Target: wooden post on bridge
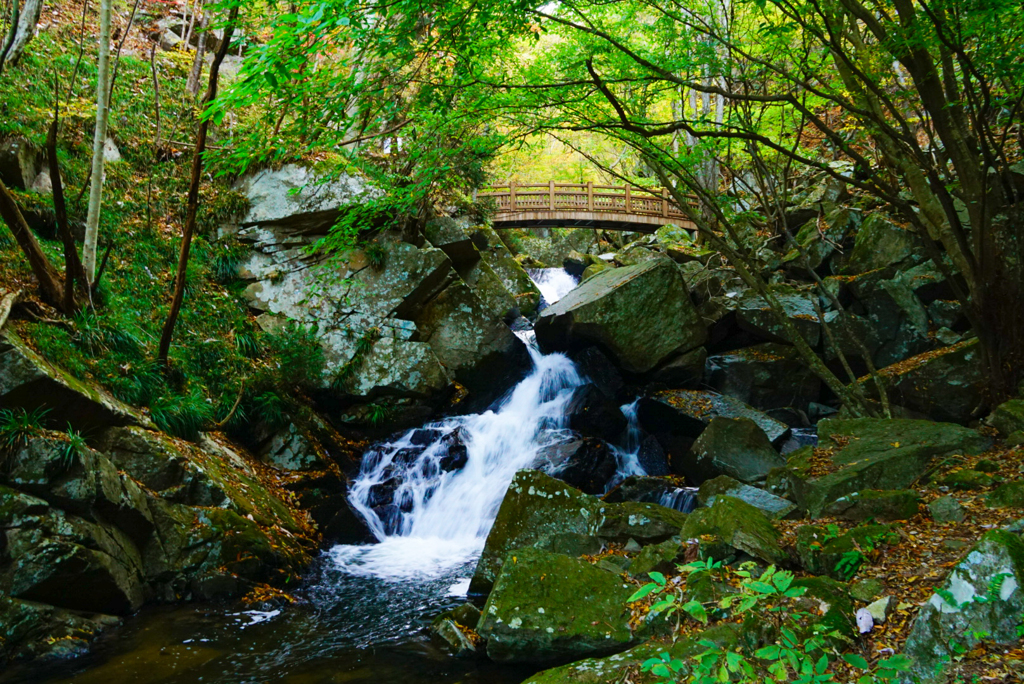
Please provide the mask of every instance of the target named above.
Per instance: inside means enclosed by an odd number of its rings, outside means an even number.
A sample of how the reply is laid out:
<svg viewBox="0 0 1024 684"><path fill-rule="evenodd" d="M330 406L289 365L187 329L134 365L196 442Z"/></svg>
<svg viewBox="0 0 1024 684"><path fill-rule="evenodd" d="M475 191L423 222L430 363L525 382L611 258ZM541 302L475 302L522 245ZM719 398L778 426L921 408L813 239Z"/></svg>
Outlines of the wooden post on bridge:
<svg viewBox="0 0 1024 684"><path fill-rule="evenodd" d="M510 183L510 210L514 212L516 209L516 183L513 179Z"/></svg>
<svg viewBox="0 0 1024 684"><path fill-rule="evenodd" d="M594 208L594 203L593 182L589 180L587 184L588 206L588 210L593 212Z"/></svg>
<svg viewBox="0 0 1024 684"><path fill-rule="evenodd" d="M631 213L631 189L628 183L624 186L625 188L625 210L626 214Z"/></svg>
<svg viewBox="0 0 1024 684"><path fill-rule="evenodd" d="M667 188L662 187L662 213L663 217L668 217L668 193Z"/></svg>
<svg viewBox="0 0 1024 684"><path fill-rule="evenodd" d="M555 209L555 183L552 179L549 183L549 209L554 212Z"/></svg>

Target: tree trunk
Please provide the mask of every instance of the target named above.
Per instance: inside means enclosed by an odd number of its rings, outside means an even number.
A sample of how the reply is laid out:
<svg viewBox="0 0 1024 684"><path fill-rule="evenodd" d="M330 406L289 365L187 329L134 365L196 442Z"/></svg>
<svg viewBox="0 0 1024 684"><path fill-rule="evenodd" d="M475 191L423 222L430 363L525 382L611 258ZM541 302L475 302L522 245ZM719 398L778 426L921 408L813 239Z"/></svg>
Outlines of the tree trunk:
<svg viewBox="0 0 1024 684"><path fill-rule="evenodd" d="M93 145L93 153L88 212L83 250L83 263L89 286L93 284L96 268L99 220L101 211L104 167L104 151L109 113L109 80L110 28L112 8L112 0L102 0L100 11L100 25L97 94L97 111Z"/></svg>
<svg viewBox="0 0 1024 684"><path fill-rule="evenodd" d="M20 211L14 198L4 184L0 180L0 216L7 224L29 262L32 271L39 283L41 296L49 304L58 308L62 307L63 288L59 274L49 261Z"/></svg>
<svg viewBox="0 0 1024 684"><path fill-rule="evenodd" d="M199 21L199 36L196 54L187 84L187 90L194 99L199 92L202 69L207 47L207 43L209 22L209 17L205 10L205 3L201 3L197 10L201 9L203 13Z"/></svg>
<svg viewBox="0 0 1024 684"><path fill-rule="evenodd" d="M203 169L203 156L206 146L210 121L209 116L203 116L198 130L193 160L191 178L187 202L187 211L175 282L175 288L170 311L162 331L157 360L164 366L168 366L168 356L175 326L183 302L191 243L196 223L199 199L199 192ZM227 54L239 13L239 7L236 3L230 10L228 23L224 30L223 41L217 51L211 66L208 88L202 102L203 112L216 99L220 66Z"/></svg>
<svg viewBox="0 0 1024 684"><path fill-rule="evenodd" d="M46 148L58 232L63 244L65 267L65 278L62 310L67 315L73 314L77 309L75 298L76 281L80 290L87 291L88 283L69 225L56 144L59 122L59 115L56 110L46 141Z"/></svg>
<svg viewBox="0 0 1024 684"><path fill-rule="evenodd" d="M2 61L4 65L15 66L23 55L29 43L35 35L36 27L39 21L43 5L42 0L25 0L17 20L17 26L9 43L6 47L5 57Z"/></svg>

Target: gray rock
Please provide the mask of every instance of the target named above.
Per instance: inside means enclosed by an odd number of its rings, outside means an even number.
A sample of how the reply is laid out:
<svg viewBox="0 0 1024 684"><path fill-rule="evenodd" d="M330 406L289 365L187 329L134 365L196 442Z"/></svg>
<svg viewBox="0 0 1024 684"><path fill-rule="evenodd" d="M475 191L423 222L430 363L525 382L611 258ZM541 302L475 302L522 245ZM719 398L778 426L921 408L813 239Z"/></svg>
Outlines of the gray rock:
<svg viewBox="0 0 1024 684"><path fill-rule="evenodd" d="M515 301L522 314L529 315L535 311L541 300L540 291L523 268L515 259L500 238L497 232L486 226L473 226L470 231L473 242L482 258L497 276Z"/></svg>
<svg viewBox="0 0 1024 684"><path fill-rule="evenodd" d="M712 356L707 359L707 384L716 391L735 398L760 410L790 407L805 411L809 403L816 401L820 398L822 384L820 379L809 370L793 346L765 343L723 354Z"/></svg>
<svg viewBox="0 0 1024 684"><path fill-rule="evenodd" d="M940 592L935 593L917 614L904 647L904 653L914 659L913 670L903 678L908 683L912 678L926 684L945 681L944 671L951 658L951 639L961 648L968 651L981 639L999 644L1015 643L1019 639L1018 628L1024 607L1024 593L1021 588L1024 578L1024 542L1015 534L1000 530L988 531L951 573Z"/></svg>
<svg viewBox="0 0 1024 684"><path fill-rule="evenodd" d="M19 190L27 190L31 188L39 175L45 168L45 154L38 146L23 138L8 139L0 142L0 180L9 188Z"/></svg>
<svg viewBox="0 0 1024 684"><path fill-rule="evenodd" d="M342 176L338 178L320 177L308 168L290 163L277 170L265 170L244 178L237 183L236 189L247 196L250 206L243 223L247 225L254 224L276 224L324 234L337 219L340 207L374 194L364 181L353 176Z"/></svg>
<svg viewBox="0 0 1024 684"><path fill-rule="evenodd" d="M655 259L634 266L603 272L582 284L554 305L543 311L536 325L537 338L543 350L563 350L598 345L623 369L632 373L646 373L671 357L699 346L707 339L707 332L691 302L681 275L672 261L665 259Z"/></svg>
<svg viewBox="0 0 1024 684"><path fill-rule="evenodd" d="M998 406L986 420L987 424L997 429L1002 436L1008 436L1013 433L1024 429L1024 399L1011 399Z"/></svg>
<svg viewBox="0 0 1024 684"><path fill-rule="evenodd" d="M843 265L842 273L852 275L877 270L902 261L914 255L920 248L920 240L916 235L888 221L880 214L875 213L867 216L857 234L853 251Z"/></svg>
<svg viewBox="0 0 1024 684"><path fill-rule="evenodd" d="M931 502L928 506L929 511L934 521L941 524L961 522L966 518L966 510L953 496L943 496Z"/></svg>
<svg viewBox="0 0 1024 684"><path fill-rule="evenodd" d="M792 344L792 340L765 299L752 290L748 290L736 298L736 321L741 329L768 341ZM786 285L773 285L768 288L784 310L787 319L810 346L817 347L821 338L821 324L814 305L816 294ZM825 314L826 323L834 320L837 313L829 312Z"/></svg>
<svg viewBox="0 0 1024 684"><path fill-rule="evenodd" d="M885 522L889 521L908 520L919 513L920 496L913 490L891 490L887 491L869 490L862 490L842 497L827 505L822 512L822 516L858 521L873 519Z"/></svg>
<svg viewBox="0 0 1024 684"><path fill-rule="evenodd" d="M985 377L981 363L981 353L975 338L943 349L937 352L926 353L880 371L881 375L888 381L890 400L896 404L939 421L966 423L976 417L978 410L984 406ZM873 383L864 380L869 392Z"/></svg>
<svg viewBox="0 0 1024 684"><path fill-rule="evenodd" d="M667 390L656 392L648 397L642 398L638 405L638 418L642 427L649 433L657 435L661 441L663 435L673 434L696 439L715 417L736 419L745 418L755 422L773 444L780 444L790 433L789 426L733 398L708 391L694 390ZM666 450L672 453L672 445L661 442Z"/></svg>
<svg viewBox="0 0 1024 684"><path fill-rule="evenodd" d="M762 489L745 484L725 475L706 481L701 485L697 495L700 502L706 506L712 506L717 497L724 495L736 498L755 507L763 513L770 519L783 519L795 516L799 513L798 507L792 502L772 494Z"/></svg>
<svg viewBox="0 0 1024 684"><path fill-rule="evenodd" d="M692 449L693 461L685 466L687 479L696 484L723 474L745 483L752 483L764 480L772 469L786 465L786 460L775 449L761 428L750 419L715 417L693 445Z"/></svg>

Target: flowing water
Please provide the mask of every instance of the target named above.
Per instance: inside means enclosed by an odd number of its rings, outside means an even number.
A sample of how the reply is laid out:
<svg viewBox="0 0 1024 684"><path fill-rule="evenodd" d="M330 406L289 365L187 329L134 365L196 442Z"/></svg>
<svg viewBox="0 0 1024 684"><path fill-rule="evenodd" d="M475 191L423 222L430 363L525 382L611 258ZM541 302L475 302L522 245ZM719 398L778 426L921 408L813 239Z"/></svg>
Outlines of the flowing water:
<svg viewBox="0 0 1024 684"><path fill-rule="evenodd" d="M557 268L546 268L544 269L530 269L528 273L539 289L543 298L542 307L553 305L577 286L578 280L563 269Z"/></svg>
<svg viewBox="0 0 1024 684"><path fill-rule="evenodd" d="M2 682L46 682L166 684L346 683L447 684L464 683L513 684L526 678L532 670L453 658L425 633L434 615L465 601L470 578L508 484L519 468L551 466L539 461L543 448L568 438L566 411L574 389L585 383L570 360L561 354L543 355L531 347L534 370L489 411L445 419L408 432L367 451L349 498L367 521L379 542L371 545L337 546L324 553L310 581L298 593L300 604L270 611L233 611L217 605L148 609L99 643L96 654L49 672L39 667L16 669L0 676ZM624 444L614 447L619 467L616 479L643 472L637 458L640 436L634 404L622 407L630 423ZM567 292L565 279L553 278L540 284L555 299Z"/></svg>

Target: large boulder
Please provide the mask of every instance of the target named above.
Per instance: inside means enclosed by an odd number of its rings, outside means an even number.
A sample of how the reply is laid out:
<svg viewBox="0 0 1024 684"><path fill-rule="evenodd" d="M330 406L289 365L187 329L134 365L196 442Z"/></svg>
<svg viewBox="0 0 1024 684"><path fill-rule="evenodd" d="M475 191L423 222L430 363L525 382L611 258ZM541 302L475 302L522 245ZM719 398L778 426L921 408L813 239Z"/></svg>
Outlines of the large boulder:
<svg viewBox="0 0 1024 684"><path fill-rule="evenodd" d="M769 563L781 563L787 556L780 546L781 535L768 518L761 510L739 499L725 495L716 496L710 507L697 509L689 515L681 532L682 539L697 539L709 534L713 540L707 545L702 539L702 551L704 556L724 561L726 557L741 552Z"/></svg>
<svg viewBox="0 0 1024 684"><path fill-rule="evenodd" d="M985 377L981 360L981 354L976 338L935 351L927 352L880 370L879 374L887 381L889 397L893 403L939 421L966 423L979 416L984 406ZM874 389L874 382L867 378L860 381L870 392Z"/></svg>
<svg viewBox="0 0 1024 684"><path fill-rule="evenodd" d="M637 419L643 430L655 437L667 455L670 467L675 474L684 475L691 460L690 447L715 417L746 418L757 424L773 444L780 445L791 432L787 425L733 398L708 391L696 390L667 390L656 392L640 400L637 405Z"/></svg>
<svg viewBox="0 0 1024 684"><path fill-rule="evenodd" d="M599 438L613 443L618 442L627 425L627 421L619 406L596 385L591 382L575 389L567 407L570 428L584 435Z"/></svg>
<svg viewBox="0 0 1024 684"><path fill-rule="evenodd" d="M862 521L872 519L885 522L892 521L908 520L918 514L921 502L920 494L912 490L894 490L888 491L865 490L844 496L829 504L823 509L822 514L827 517L834 517L847 520Z"/></svg>
<svg viewBox="0 0 1024 684"><path fill-rule="evenodd" d="M62 369L50 363L34 351L14 332L8 329L0 334L0 405L6 408L21 407L27 410L46 409L46 421L62 428L69 425L82 432L113 425L147 425L148 421L136 410L122 403L97 386L78 380Z"/></svg>
<svg viewBox="0 0 1024 684"><path fill-rule="evenodd" d="M0 180L9 188L21 190L27 190L31 189L37 178L45 170L45 154L38 146L23 138L17 138L0 141Z"/></svg>
<svg viewBox="0 0 1024 684"><path fill-rule="evenodd" d="M105 631L119 624L121 619L111 615L83 613L55 607L50 605L15 599L0 593L0 662L33 660L33 665L62 661L85 654L89 651L92 640Z"/></svg>
<svg viewBox="0 0 1024 684"><path fill-rule="evenodd" d="M752 483L764 480L770 471L786 464L786 459L779 455L761 428L749 418L734 418L714 417L693 445L691 452L694 460L684 465L686 478L694 485L724 474L746 483Z"/></svg>
<svg viewBox="0 0 1024 684"><path fill-rule="evenodd" d="M969 652L980 640L1002 644L1019 642L1020 617L1024 609L1024 543L1017 534L1001 530L994 530L984 534L979 542L950 574L941 590L936 592L919 611L904 646L904 653L914 659L913 668L902 681L929 684L946 681L944 670L949 665L951 653Z"/></svg>
<svg viewBox="0 0 1024 684"><path fill-rule="evenodd" d="M1013 433L1019 431L1024 430L1024 399L1012 399L998 406L986 420L987 424L993 427L1003 436L1008 436Z"/></svg>
<svg viewBox="0 0 1024 684"><path fill-rule="evenodd" d="M507 556L513 550L530 547L557 549L568 540L576 540L573 545L586 546L585 539L596 539L598 548L602 542L625 542L632 538L640 544L661 542L678 533L686 519L685 514L651 503L605 503L539 471L519 471L509 486L488 536L471 583L470 592L486 593L496 579Z"/></svg>
<svg viewBox="0 0 1024 684"><path fill-rule="evenodd" d="M536 325L537 339L543 350L566 350L593 345L599 346L624 370L631 373L646 373L672 357L701 345L707 338L707 332L691 301L680 272L671 260L655 259L637 265L602 272L588 280L554 305L543 311Z"/></svg>
<svg viewBox="0 0 1024 684"><path fill-rule="evenodd" d="M630 627L627 600L635 588L611 572L597 568L586 561L537 549L524 548L510 552L484 607L476 630L487 642L487 656L498 662L544 663L623 650L636 642L637 637Z"/></svg>
<svg viewBox="0 0 1024 684"><path fill-rule="evenodd" d="M614 477L618 467L615 452L607 443L595 438L574 436L573 439L543 448L539 454L548 471L552 473L560 480L588 494L599 495L606 490L608 482Z"/></svg>
<svg viewBox="0 0 1024 684"><path fill-rule="evenodd" d="M819 448L816 452L827 473L818 477L802 474L796 468L787 468L774 473L770 480L786 480L785 486L796 503L813 517L817 517L831 502L865 489L884 490L906 489L927 471L934 458L955 454L977 455L989 447L991 440L975 431L957 425L916 420L863 418L859 419L825 419L818 424Z"/></svg>
<svg viewBox="0 0 1024 684"><path fill-rule="evenodd" d="M708 386L721 393L735 398L760 410L790 407L806 411L808 404L820 400L822 381L808 369L793 346L765 343L709 357L707 361L706 381Z"/></svg>
<svg viewBox="0 0 1024 684"><path fill-rule="evenodd" d="M490 267L511 295L519 309L525 315L532 314L537 308L542 298L538 288L523 268L515 259L495 230L486 226L475 226L470 229L471 238L481 257Z"/></svg>
<svg viewBox="0 0 1024 684"><path fill-rule="evenodd" d="M235 189L246 195L250 207L243 220L244 226L255 224L285 226L306 233L325 233L336 222L343 206L354 202L373 193L364 181L351 175L334 178L318 175L315 171L303 166L290 164L277 169L267 169L241 179Z"/></svg>
<svg viewBox="0 0 1024 684"><path fill-rule="evenodd" d="M785 316L804 340L813 348L818 345L822 335L821 324L815 305L817 296L814 292L780 284L768 286L770 293L782 308ZM763 340L790 344L794 342L790 334L779 321L778 316L766 299L757 294L754 290L748 290L735 299L736 321L741 329ZM825 314L826 324L836 319L836 312L829 312Z"/></svg>

